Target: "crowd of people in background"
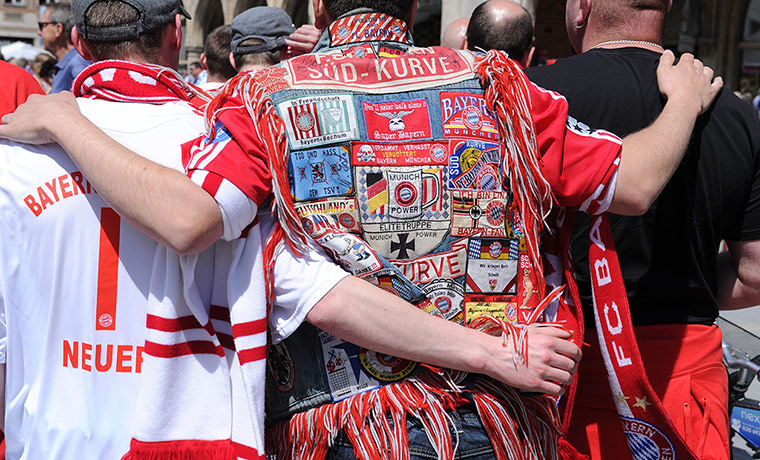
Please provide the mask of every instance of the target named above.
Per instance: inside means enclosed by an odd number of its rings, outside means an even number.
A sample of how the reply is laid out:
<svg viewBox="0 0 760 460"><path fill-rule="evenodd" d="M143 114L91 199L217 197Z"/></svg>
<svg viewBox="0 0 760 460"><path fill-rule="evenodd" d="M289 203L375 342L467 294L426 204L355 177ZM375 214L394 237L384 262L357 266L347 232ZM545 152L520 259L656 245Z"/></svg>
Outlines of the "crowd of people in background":
<svg viewBox="0 0 760 460"><path fill-rule="evenodd" d="M716 318L720 310L760 305L760 95L731 91L690 53L677 57L662 45L669 0L567 1L567 35L577 55L534 67L534 21L527 9L509 0L488 0L444 29L440 47L416 49L411 36L418 0L314 0L315 24L297 26L283 9L252 7L207 34L200 59L180 68L183 21L193 20L181 0L73 0L47 6L38 24L45 51L31 62L0 62L0 117L0 214L0 356L7 458L243 459L581 459L730 459L727 385Z"/></svg>

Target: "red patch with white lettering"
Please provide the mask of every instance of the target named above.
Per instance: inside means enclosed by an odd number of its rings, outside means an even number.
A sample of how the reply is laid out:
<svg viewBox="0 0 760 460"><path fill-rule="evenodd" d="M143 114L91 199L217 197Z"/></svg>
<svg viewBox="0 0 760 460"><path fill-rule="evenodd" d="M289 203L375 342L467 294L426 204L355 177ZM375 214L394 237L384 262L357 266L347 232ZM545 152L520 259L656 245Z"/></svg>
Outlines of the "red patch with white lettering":
<svg viewBox="0 0 760 460"><path fill-rule="evenodd" d="M280 67L272 66L254 73L253 78L255 82L266 88L267 92L272 93L290 88L285 78L286 70Z"/></svg>
<svg viewBox="0 0 760 460"><path fill-rule="evenodd" d="M347 55L341 52L308 54L285 61L284 66L288 69L294 86L306 86L324 89L350 89L354 91L366 93L384 93L396 90L416 90L458 82L477 77L474 71L474 59L471 54L442 47L416 49L402 56L391 58L378 58L365 52L363 58L354 53Z"/></svg>
<svg viewBox="0 0 760 460"><path fill-rule="evenodd" d="M364 113L368 138L377 141L405 141L431 138L431 130L427 101L424 99L377 103L363 102L362 109Z"/></svg>

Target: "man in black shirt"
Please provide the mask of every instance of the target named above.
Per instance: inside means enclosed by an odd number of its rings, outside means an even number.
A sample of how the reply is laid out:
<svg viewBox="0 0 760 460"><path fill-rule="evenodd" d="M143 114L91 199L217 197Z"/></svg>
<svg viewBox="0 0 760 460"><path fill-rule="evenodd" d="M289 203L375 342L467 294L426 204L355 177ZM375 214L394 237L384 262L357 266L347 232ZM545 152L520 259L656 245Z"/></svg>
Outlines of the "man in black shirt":
<svg viewBox="0 0 760 460"><path fill-rule="evenodd" d="M647 376L677 430L698 458L729 458L726 374L721 362L720 331L714 324L720 308L739 308L760 303L757 263L760 257L760 126L751 109L725 88L709 111L699 119L684 161L648 212L638 217L611 216L612 228L629 302L633 324ZM567 28L571 43L579 55L558 61L555 65L529 69L525 72L537 85L557 91L568 99L571 117L581 119L593 126L624 136L651 124L664 105L657 86L656 69L660 55L665 17L671 2L667 0L607 0L603 2L568 0L566 14ZM622 454L619 447L634 436L621 430L596 337L596 331L587 329L587 342L591 344L580 365L578 394L569 436L574 446L595 458L631 458ZM587 326L593 328L594 319L588 257L588 215L576 213L571 247ZM718 255L720 240L726 240L730 252Z"/></svg>

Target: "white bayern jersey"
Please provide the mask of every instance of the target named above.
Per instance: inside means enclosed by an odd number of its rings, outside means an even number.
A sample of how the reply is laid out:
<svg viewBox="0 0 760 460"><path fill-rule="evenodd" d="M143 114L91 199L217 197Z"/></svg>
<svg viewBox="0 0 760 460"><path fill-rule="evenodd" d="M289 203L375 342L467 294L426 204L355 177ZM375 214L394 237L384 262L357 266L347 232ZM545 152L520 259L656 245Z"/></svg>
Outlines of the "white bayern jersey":
<svg viewBox="0 0 760 460"><path fill-rule="evenodd" d="M7 459L118 459L128 450L141 367L148 291L151 279L151 266L158 244L122 220L107 204L59 146L23 147L6 142L0 143L0 300L7 328L6 417ZM165 166L182 170L180 142L187 142L203 132L203 121L184 102L159 105L130 104L78 99L82 112L122 144Z"/></svg>
<svg viewBox="0 0 760 460"><path fill-rule="evenodd" d="M62 149L56 146L26 146L0 141L0 300L0 317L7 326L6 336L0 340L0 363L7 346L6 407L5 423L8 459L117 459L127 452L132 435L145 333L145 317L155 257L166 250L120 218L99 195ZM182 102L159 105L132 104L78 99L81 111L119 142L150 159L171 168L182 170L180 145L203 133L203 120ZM276 342L293 332L323 295L347 275L320 250L300 260L287 249L280 254L275 265L275 305L270 315L271 334ZM195 275L203 298L211 297L212 263L199 263ZM235 188L225 201L247 200L244 194ZM264 232L271 226L271 217L263 210L260 216ZM207 250L199 259L209 261L212 256Z"/></svg>

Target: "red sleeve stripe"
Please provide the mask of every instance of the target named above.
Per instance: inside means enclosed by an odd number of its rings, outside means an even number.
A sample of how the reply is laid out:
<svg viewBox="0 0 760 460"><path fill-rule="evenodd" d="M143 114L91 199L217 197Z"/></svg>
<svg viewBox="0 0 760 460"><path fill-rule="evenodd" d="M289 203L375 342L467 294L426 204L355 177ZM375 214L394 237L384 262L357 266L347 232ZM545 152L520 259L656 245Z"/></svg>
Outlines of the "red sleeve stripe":
<svg viewBox="0 0 760 460"><path fill-rule="evenodd" d="M222 182L223 178L216 174L208 173L202 184L202 188L213 197L215 196Z"/></svg>
<svg viewBox="0 0 760 460"><path fill-rule="evenodd" d="M239 459L248 460L265 460L265 456L261 454L255 449L251 447L232 441L231 444L233 451L233 455Z"/></svg>
<svg viewBox="0 0 760 460"><path fill-rule="evenodd" d="M265 333L267 329L267 318L257 320L253 321L239 324L235 324L232 328L233 336L237 338L242 337Z"/></svg>
<svg viewBox="0 0 760 460"><path fill-rule="evenodd" d="M235 346L233 337L231 335L223 333L217 333L217 336L220 342L220 343L223 347L233 351L236 349Z"/></svg>
<svg viewBox="0 0 760 460"><path fill-rule="evenodd" d="M221 345L217 346L212 341L194 341L178 343L173 345L168 345L160 344L146 340L144 352L152 356L160 358L172 358L196 354L194 355L212 354L224 357L225 353Z"/></svg>
<svg viewBox="0 0 760 460"><path fill-rule="evenodd" d="M256 361L263 360L266 358L266 346L262 346L243 350L239 350L237 353L241 366L242 365Z"/></svg>
<svg viewBox="0 0 760 460"><path fill-rule="evenodd" d="M189 162L187 168L188 170L201 169L206 169L200 164L205 164L209 161L213 160L229 141L219 142L209 144L208 145L204 139L204 142L192 152L192 157Z"/></svg>
<svg viewBox="0 0 760 460"><path fill-rule="evenodd" d="M147 328L164 332L178 332L196 329L204 329L212 336L215 334L215 330L210 321L204 326L199 323L195 316L186 316L178 318L163 318L152 314L148 314L146 324Z"/></svg>

